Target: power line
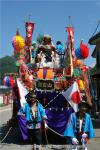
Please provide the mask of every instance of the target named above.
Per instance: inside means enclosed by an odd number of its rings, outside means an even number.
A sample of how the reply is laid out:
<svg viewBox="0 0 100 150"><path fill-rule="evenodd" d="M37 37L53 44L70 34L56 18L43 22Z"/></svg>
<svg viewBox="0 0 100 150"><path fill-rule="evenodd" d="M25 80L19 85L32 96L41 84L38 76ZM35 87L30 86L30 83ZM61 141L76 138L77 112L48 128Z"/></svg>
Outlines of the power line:
<svg viewBox="0 0 100 150"><path fill-rule="evenodd" d="M99 19L97 26L92 35L92 37L93 37L97 30L100 24L100 20Z"/></svg>

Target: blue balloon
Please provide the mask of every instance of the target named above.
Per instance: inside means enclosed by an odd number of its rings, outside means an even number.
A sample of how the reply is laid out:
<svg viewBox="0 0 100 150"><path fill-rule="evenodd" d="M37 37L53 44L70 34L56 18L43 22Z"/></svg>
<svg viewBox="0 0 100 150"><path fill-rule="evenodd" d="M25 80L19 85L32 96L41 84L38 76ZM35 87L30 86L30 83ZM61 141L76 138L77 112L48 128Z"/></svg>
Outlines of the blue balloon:
<svg viewBox="0 0 100 150"><path fill-rule="evenodd" d="M7 75L4 79L4 84L9 87L10 85L10 77L8 76Z"/></svg>
<svg viewBox="0 0 100 150"><path fill-rule="evenodd" d="M80 48L78 48L75 50L75 54L78 59L83 59L83 57L82 57Z"/></svg>

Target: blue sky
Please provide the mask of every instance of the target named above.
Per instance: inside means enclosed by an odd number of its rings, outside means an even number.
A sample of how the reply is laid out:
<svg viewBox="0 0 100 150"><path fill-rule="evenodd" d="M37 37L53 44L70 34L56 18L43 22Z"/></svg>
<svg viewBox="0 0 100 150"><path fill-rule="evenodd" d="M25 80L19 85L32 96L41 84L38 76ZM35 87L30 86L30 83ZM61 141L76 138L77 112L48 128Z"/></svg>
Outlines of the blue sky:
<svg viewBox="0 0 100 150"><path fill-rule="evenodd" d="M68 16L71 16L71 24L72 24L74 28L75 48L79 48L80 40L83 39L84 43L88 43L89 38L91 37L100 19L100 0L83 0L85 1L80 0L76 1L76 0L46 0L47 1L40 0L34 1L36 0L11 0L13 1L7 0L1 0L0 3L0 34L0 57L2 57L8 55L12 55L13 51L12 43L12 39L16 32L16 29L19 28L20 33L24 38L25 36L25 26L24 22L27 21L29 14L31 15L31 21L36 23L35 28L33 35L33 39L31 40L36 40L37 36L40 34L49 34L51 35L53 39L53 43L55 44L57 40L61 40L64 44L66 42L67 38L66 28L64 27L68 26L69 22L68 20ZM91 48L90 52L90 56L86 59L85 60L85 64L89 65L94 65L95 61L96 60L91 57L91 54L93 51L94 46L88 46Z"/></svg>

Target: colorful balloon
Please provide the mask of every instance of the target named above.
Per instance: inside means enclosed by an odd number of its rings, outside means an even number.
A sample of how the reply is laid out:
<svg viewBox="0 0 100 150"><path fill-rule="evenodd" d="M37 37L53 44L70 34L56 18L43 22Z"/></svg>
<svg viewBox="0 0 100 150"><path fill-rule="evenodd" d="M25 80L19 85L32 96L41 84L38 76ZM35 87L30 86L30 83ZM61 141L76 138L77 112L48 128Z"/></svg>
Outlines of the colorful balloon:
<svg viewBox="0 0 100 150"><path fill-rule="evenodd" d="M89 55L89 50L88 46L84 44L81 42L80 47L81 48L77 48L75 51L75 54L78 59L84 59L88 57Z"/></svg>
<svg viewBox="0 0 100 150"><path fill-rule="evenodd" d="M73 63L75 67L82 66L83 64L82 60L76 59L77 60L73 61Z"/></svg>
<svg viewBox="0 0 100 150"><path fill-rule="evenodd" d="M17 31L16 36L14 36L12 40L12 44L14 48L14 51L15 49L17 53L22 53L20 52L24 49L25 45L25 41L24 38L20 36L18 32Z"/></svg>
<svg viewBox="0 0 100 150"><path fill-rule="evenodd" d="M78 59L83 59L83 57L82 57L80 48L78 48L75 50L75 54Z"/></svg>
<svg viewBox="0 0 100 150"><path fill-rule="evenodd" d="M88 57L89 55L89 48L87 47L88 46L82 43L80 45L81 54L84 59Z"/></svg>
<svg viewBox="0 0 100 150"><path fill-rule="evenodd" d="M12 76L5 76L3 82L4 80L4 85L9 86L7 87L12 87L14 85L15 81Z"/></svg>
<svg viewBox="0 0 100 150"><path fill-rule="evenodd" d="M77 81L78 85L80 90L84 90L84 84L82 80L80 79L78 80Z"/></svg>

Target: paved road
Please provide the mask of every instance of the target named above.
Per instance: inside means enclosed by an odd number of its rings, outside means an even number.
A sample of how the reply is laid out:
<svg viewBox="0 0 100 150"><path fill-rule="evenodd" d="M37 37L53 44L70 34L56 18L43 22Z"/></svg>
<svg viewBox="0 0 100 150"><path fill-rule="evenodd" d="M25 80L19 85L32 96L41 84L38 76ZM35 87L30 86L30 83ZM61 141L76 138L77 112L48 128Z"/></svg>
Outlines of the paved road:
<svg viewBox="0 0 100 150"><path fill-rule="evenodd" d="M8 135L6 140L1 144L0 145L0 149L3 150L32 150L32 145L26 145L21 143L21 139L19 135L19 132L17 128L11 130L9 135ZM1 141L7 131L7 129L5 125L7 121L11 118L11 113L12 115L11 110L12 112L11 107L10 105L4 108L0 108L0 137ZM95 138L90 140L88 144L88 150L100 150L100 128L99 128L95 129L96 138L95 136ZM58 149L58 150L63 149L68 149L68 146L64 145L63 146L61 145L47 145L45 146L44 144L43 149L43 150ZM98 121L96 123L98 126Z"/></svg>

